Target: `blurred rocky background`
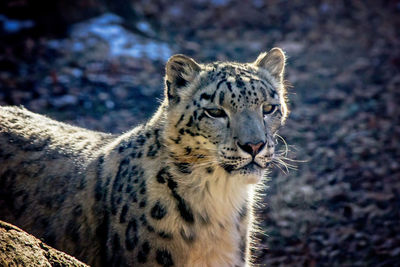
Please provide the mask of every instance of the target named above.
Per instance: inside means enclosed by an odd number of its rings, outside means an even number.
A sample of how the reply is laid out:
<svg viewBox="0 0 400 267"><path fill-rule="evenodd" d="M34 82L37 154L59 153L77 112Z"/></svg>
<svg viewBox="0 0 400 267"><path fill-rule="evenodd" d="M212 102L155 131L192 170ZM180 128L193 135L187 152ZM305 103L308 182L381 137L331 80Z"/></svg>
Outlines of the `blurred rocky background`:
<svg viewBox="0 0 400 267"><path fill-rule="evenodd" d="M164 63L173 53L183 53L193 57L200 62L219 60L253 61L260 52L278 46L284 49L288 57L286 78L290 83L288 97L290 101L291 113L286 125L280 133L288 143L288 170L283 166L275 167L262 191L264 201L257 209L261 230L258 237L259 241L253 252L259 266L400 266L400 2L389 0L376 1L372 0L359 1L341 0L322 1L278 0L199 0L187 1L145 0L140 1L118 0L5 0L0 2L0 105L23 105L29 109L69 123L96 130L120 133L149 118L162 98Z"/></svg>

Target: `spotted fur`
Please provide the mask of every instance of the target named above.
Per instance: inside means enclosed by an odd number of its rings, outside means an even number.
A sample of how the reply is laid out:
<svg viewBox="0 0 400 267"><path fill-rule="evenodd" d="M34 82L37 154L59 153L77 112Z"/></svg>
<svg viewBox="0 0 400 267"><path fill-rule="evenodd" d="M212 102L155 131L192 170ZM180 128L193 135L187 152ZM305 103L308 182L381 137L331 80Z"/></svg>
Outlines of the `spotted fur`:
<svg viewBox="0 0 400 267"><path fill-rule="evenodd" d="M279 48L263 54L253 63L216 62L209 64L199 64L184 55L174 55L166 64L165 98L155 115L147 122L120 136L90 131L58 122L17 107L0 107L0 219L11 222L60 249L94 266L250 266L248 250L253 218L252 209L254 184L259 182L274 156L274 135L287 116L283 76L285 57ZM273 105L274 113L263 114L263 105Z"/></svg>

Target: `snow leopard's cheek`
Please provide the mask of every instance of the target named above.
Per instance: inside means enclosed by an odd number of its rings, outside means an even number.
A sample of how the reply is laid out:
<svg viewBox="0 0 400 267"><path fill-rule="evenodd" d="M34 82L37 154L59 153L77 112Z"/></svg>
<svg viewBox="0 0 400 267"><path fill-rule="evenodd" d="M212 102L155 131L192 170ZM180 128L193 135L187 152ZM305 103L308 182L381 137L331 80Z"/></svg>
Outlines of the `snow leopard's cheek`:
<svg viewBox="0 0 400 267"><path fill-rule="evenodd" d="M216 115L218 111L213 111L205 109L199 109L199 115L197 121L198 128L196 130L203 136L207 138L207 139L216 149L222 144L228 143L232 139L232 135L230 119L226 116L219 117L215 118L211 117L209 113L214 112L216 113L212 115Z"/></svg>

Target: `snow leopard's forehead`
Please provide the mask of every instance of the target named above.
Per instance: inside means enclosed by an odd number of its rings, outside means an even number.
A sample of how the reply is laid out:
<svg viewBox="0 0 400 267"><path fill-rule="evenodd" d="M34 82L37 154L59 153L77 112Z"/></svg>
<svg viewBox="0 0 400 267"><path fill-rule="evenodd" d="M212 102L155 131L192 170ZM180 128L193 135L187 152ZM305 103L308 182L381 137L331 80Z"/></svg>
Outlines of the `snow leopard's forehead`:
<svg viewBox="0 0 400 267"><path fill-rule="evenodd" d="M194 82L193 86L195 87L189 97L194 101L203 101L228 108L234 111L239 111L245 108L256 108L266 102L283 105L282 109L286 109L285 100L280 98L284 96L279 92L281 85L268 75L264 73L257 68L250 64L243 64L232 62L216 62L203 66L198 82Z"/></svg>

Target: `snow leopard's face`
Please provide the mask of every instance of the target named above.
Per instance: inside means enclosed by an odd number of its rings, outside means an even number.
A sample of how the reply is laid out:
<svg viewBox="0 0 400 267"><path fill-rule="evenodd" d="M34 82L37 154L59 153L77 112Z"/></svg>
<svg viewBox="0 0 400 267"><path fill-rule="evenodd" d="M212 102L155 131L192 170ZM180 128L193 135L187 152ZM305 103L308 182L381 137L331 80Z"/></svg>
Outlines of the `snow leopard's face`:
<svg viewBox="0 0 400 267"><path fill-rule="evenodd" d="M248 182L253 183L258 181L274 156L275 136L277 130L286 117L287 111L282 80L284 61L283 53L278 48L266 54L262 54L254 64L222 63L215 63L207 65L199 65L189 58L182 56L176 56L170 59L167 69L167 95L169 102L169 116L172 120L170 127L171 131L169 137L177 147L173 152L179 157L194 163L216 165L221 167L227 172L233 175L239 175L248 177Z"/></svg>

